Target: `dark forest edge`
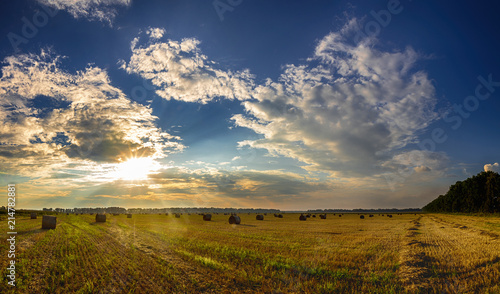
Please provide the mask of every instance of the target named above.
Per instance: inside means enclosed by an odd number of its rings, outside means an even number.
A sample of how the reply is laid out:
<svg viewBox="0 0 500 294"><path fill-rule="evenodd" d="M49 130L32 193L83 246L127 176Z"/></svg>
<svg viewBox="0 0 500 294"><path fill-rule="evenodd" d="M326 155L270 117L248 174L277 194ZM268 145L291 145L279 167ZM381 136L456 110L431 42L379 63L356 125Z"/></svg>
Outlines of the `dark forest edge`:
<svg viewBox="0 0 500 294"><path fill-rule="evenodd" d="M491 171L482 172L463 181L459 181L452 185L446 194L442 195L423 207L423 211L428 212L440 212L463 213L500 213L500 174Z"/></svg>

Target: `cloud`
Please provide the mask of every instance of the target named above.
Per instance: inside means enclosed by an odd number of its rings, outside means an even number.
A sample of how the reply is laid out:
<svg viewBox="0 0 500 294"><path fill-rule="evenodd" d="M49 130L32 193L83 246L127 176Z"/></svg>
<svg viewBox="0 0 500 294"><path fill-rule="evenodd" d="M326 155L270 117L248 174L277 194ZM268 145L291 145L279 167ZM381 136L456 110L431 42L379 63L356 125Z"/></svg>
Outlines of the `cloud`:
<svg viewBox="0 0 500 294"><path fill-rule="evenodd" d="M254 201L253 205L257 205L257 202L263 200L273 202L278 202L288 198L303 199L309 198L309 193L321 191L330 191L332 187L329 183L319 183L315 181L296 174L282 171L232 170L223 170L210 168L190 169L183 167L172 167L155 174L150 175L150 183L156 187L156 191L162 194L186 194L193 195L199 202L208 203L207 199L197 199L200 197L209 197L231 199L236 199Z"/></svg>
<svg viewBox="0 0 500 294"><path fill-rule="evenodd" d="M307 164L306 169L311 170L325 171L334 175L353 176L376 174L384 171L382 164L398 154L404 148L418 140L418 135L430 125L439 115L433 110L436 103L435 90L431 81L423 71L413 70L420 56L410 47L402 51L386 52L377 49L373 40L366 40L350 46L348 36L351 32L351 24L349 24L339 32L332 32L319 41L313 55L306 64L298 65L288 64L283 67L284 71L277 81L269 79L263 84L256 87L252 94L253 99L242 102L247 114L237 114L232 117L235 125L251 129L257 133L263 135L263 139L242 141L239 145L267 149L271 155L291 157Z"/></svg>
<svg viewBox="0 0 500 294"><path fill-rule="evenodd" d="M122 61L122 68L131 74L136 74L145 79L150 80L153 85L157 87L156 94L168 100L172 99L190 102L206 103L218 97L223 97L229 99L249 99L252 86L252 77L248 70L233 72L216 69L216 63L210 60L200 52L198 39L186 38L181 41L168 40L164 42L156 42L157 33L149 33L151 41L144 47L137 47L138 39L132 40L132 55L128 63Z"/></svg>
<svg viewBox="0 0 500 294"><path fill-rule="evenodd" d="M484 171L493 171L498 173L499 171L500 173L500 168L499 163L495 163L491 164L488 164L484 165Z"/></svg>
<svg viewBox="0 0 500 294"><path fill-rule="evenodd" d="M147 30L147 34L151 37L150 38L154 39L158 39L162 38L166 31L162 28L150 28ZM135 47L135 45L131 47Z"/></svg>
<svg viewBox="0 0 500 294"><path fill-rule="evenodd" d="M153 116L150 108L130 101L120 90L112 86L106 72L100 68L91 66L74 74L63 71L59 67L62 57L42 50L41 55L29 54L6 57L0 81L0 121L2 125L0 132L0 160L3 166L29 174L38 169L46 171L52 167L57 168L73 162L104 163L120 162L130 157L165 157L168 153L181 150L184 146L179 142L180 138L167 134L154 125L157 117Z"/></svg>
<svg viewBox="0 0 500 294"><path fill-rule="evenodd" d="M122 61L122 66L128 73L140 75L157 87L156 93L166 99L174 99L189 102L206 103L216 98L237 99L241 101L246 113L233 115L232 120L236 126L248 128L261 135L261 139L240 141L239 146L266 149L271 156L283 156L296 159L305 164L304 168L310 171L320 171L339 176L364 176L394 171L392 165L385 163L393 161L393 157L399 156L408 145L418 141L418 137L439 115L433 110L436 103L435 89L426 73L415 69L417 63L422 57L411 48L399 51L388 52L377 49L375 38L367 38L354 44L351 40L358 20L354 19L338 32L331 32L318 42L312 56L303 64L288 64L284 66L282 75L275 81L269 79L257 86L248 70L234 72L221 70L200 51L198 39L190 38L174 41L159 42L152 37L145 46L139 46L137 37L132 43L132 56L128 62Z"/></svg>
<svg viewBox="0 0 500 294"><path fill-rule="evenodd" d="M111 24L117 14L116 6L123 6L127 7L131 5L131 0L36 0L42 4L60 10L66 10L75 18L84 18L106 22Z"/></svg>

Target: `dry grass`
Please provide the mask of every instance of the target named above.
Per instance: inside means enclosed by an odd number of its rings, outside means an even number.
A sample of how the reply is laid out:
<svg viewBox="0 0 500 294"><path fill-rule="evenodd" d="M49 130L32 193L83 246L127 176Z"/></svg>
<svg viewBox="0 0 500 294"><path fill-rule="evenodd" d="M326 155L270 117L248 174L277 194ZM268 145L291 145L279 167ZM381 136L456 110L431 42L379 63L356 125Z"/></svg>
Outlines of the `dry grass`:
<svg viewBox="0 0 500 294"><path fill-rule="evenodd" d="M391 218L376 215L361 221L357 214L334 217L329 215L325 220L313 217L302 223L298 214L285 214L283 219L271 217L258 222L254 215L241 215L241 225L229 225L225 215L214 215L209 223L197 215L176 217L161 215L135 215L132 219L122 215L111 218L105 223L95 223L95 217L88 215L58 215L58 226L56 230L39 230L41 220L30 220L28 215L17 219L18 238L17 273L18 280L17 293L305 293L500 293L500 218L447 215L395 215ZM0 293L10 293L4 277L0 285ZM0 255L7 256L7 248L4 241L0 246ZM5 269L7 260L1 258L0 266Z"/></svg>

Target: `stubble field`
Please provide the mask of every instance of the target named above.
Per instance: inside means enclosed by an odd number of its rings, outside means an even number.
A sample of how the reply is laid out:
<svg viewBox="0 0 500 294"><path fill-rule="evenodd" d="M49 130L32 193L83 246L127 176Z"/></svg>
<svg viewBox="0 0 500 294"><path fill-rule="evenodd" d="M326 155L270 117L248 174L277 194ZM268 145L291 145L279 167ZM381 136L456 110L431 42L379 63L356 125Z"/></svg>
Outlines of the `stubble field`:
<svg viewBox="0 0 500 294"><path fill-rule="evenodd" d="M392 218L378 214L361 220L357 214L329 215L324 221L318 217L299 222L299 214L287 214L281 219L268 214L263 221L256 220L254 215L241 214L241 225L229 225L227 215L212 215L212 221L203 221L201 215L183 215L179 218L169 215L136 215L132 217L107 215L107 223L95 223L95 215L66 215L58 214L56 230L41 230L41 215L34 221L23 215L16 216L16 288L9 287L4 273L0 286L0 293L406 293L500 293L500 217L429 214L393 214ZM0 244L0 266L6 270L8 245L5 241ZM4 216L1 222L8 223Z"/></svg>

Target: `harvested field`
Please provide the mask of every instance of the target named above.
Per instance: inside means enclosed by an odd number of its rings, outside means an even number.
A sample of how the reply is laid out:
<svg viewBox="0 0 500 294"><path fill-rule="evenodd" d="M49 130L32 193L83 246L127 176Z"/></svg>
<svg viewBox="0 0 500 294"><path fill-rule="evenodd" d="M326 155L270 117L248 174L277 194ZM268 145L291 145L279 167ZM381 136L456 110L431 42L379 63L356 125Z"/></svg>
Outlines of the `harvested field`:
<svg viewBox="0 0 500 294"><path fill-rule="evenodd" d="M136 215L132 218L118 217L109 218L106 222L96 225L94 215L58 215L56 230L41 230L41 218L32 221L29 215L17 215L17 293L293 293L498 293L500 289L500 218L433 214L408 214L368 218L360 222L358 214L346 214L341 218L311 218L304 222L299 221L299 214L286 214L283 219L272 218L259 222L254 215L240 215L241 226L228 225L228 216L214 214L208 223L196 214L173 218L157 215ZM1 283L0 293L14 293L5 283ZM0 246L0 254L7 255L7 246L4 241ZM7 268L6 259L0 259L0 267Z"/></svg>

